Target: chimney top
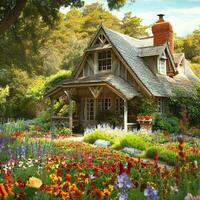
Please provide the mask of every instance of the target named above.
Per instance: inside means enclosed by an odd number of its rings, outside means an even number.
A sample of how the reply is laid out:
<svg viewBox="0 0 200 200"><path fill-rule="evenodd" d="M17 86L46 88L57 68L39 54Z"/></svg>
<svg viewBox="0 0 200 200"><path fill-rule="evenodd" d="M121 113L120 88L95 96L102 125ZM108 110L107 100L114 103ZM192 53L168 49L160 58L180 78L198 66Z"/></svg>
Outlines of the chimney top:
<svg viewBox="0 0 200 200"><path fill-rule="evenodd" d="M159 16L159 20L156 22L164 22L164 18L162 18L166 15L162 14L158 14L157 16Z"/></svg>

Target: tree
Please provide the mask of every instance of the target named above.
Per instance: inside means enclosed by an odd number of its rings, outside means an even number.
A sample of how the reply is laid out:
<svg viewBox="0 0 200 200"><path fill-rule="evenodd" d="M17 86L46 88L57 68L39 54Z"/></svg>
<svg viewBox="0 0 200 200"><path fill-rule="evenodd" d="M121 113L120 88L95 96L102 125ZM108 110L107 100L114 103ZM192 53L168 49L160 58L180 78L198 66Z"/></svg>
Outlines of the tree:
<svg viewBox="0 0 200 200"><path fill-rule="evenodd" d="M14 0L6 1L8 0L3 0L3 2L1 2L0 25L0 34L4 33L6 31L13 26L20 16L24 17L22 14L24 10L28 7L30 7L35 11L33 14L33 18L40 16L41 16L43 21L45 22L49 25L53 25L56 19L58 19L58 15L60 7L69 7L67 6L76 7L82 7L84 3L84 1L80 0L61 0L57 1L47 0L39 1L41 0L34 0L30 1L24 0ZM112 9L118 9L124 5L126 1L127 0L107 0L109 8Z"/></svg>
<svg viewBox="0 0 200 200"><path fill-rule="evenodd" d="M122 21L122 27L121 27L124 33L125 34L130 36L133 37L137 38L143 36L148 36L147 30L148 26L143 26L141 25L142 19L138 17L134 16L133 17L131 12L127 12L124 17Z"/></svg>
<svg viewBox="0 0 200 200"><path fill-rule="evenodd" d="M84 22L83 26L84 28L84 32L86 32L87 36L87 37L91 37L92 34L97 30L98 26L102 23L108 28L112 28L112 29L117 31L121 31L120 20L110 12L105 10L100 3L94 3L84 7L83 12Z"/></svg>
<svg viewBox="0 0 200 200"><path fill-rule="evenodd" d="M185 57L191 61L196 63L200 63L200 27L195 30L194 30L192 34L188 35L185 37L176 37L175 40L175 52L183 52L185 53Z"/></svg>
<svg viewBox="0 0 200 200"><path fill-rule="evenodd" d="M0 87L0 108L1 112L0 115L1 117L4 116L5 111L6 107L6 99L9 95L9 87L7 86L4 88Z"/></svg>

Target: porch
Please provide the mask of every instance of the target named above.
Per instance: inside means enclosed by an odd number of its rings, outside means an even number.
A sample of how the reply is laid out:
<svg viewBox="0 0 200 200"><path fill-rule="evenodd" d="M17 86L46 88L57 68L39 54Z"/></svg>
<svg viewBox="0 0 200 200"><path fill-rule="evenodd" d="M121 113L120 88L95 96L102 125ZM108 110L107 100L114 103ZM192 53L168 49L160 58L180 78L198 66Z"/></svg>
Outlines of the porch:
<svg viewBox="0 0 200 200"><path fill-rule="evenodd" d="M82 130L83 129L96 126L98 123L97 117L99 113L105 113L107 112L114 113L118 118L119 123L115 126L122 127L127 131L129 126L133 126L133 121L128 121L128 101L136 96L136 92L133 87L123 80L121 78L112 76L109 79L104 77L102 81L98 81L97 76L93 81L85 82L82 78L78 83L75 81L64 83L59 87L55 88L48 93L48 97L50 97L51 103L51 111L50 120L51 132L54 133L54 127L60 124L71 129L76 126L80 126ZM55 101L59 101L60 99L64 100L68 107L68 117L55 116L54 111L54 105Z"/></svg>

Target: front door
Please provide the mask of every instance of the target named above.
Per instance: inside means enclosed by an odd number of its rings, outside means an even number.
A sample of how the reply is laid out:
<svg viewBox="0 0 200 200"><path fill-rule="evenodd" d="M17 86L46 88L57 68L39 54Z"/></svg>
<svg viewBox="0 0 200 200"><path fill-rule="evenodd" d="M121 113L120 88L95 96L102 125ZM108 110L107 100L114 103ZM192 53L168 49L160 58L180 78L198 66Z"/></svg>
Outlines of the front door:
<svg viewBox="0 0 200 200"><path fill-rule="evenodd" d="M93 98L86 98L84 102L84 118L85 124L84 122L85 126L87 126L94 125L95 119L95 103Z"/></svg>

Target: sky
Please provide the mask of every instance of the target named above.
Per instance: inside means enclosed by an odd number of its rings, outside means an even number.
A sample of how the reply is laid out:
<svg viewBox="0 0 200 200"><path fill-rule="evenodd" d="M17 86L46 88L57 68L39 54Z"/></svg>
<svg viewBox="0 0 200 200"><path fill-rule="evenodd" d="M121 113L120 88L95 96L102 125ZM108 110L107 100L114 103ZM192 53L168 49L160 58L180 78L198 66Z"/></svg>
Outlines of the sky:
<svg viewBox="0 0 200 200"><path fill-rule="evenodd" d="M178 36L184 36L191 33L195 29L197 29L200 24L200 0L135 0L135 3L131 3L129 0L124 7L120 8L120 10L113 10L112 13L119 18L122 19L124 15L124 13L128 12L132 12L132 14L137 16L143 19L142 24L145 25L150 25L154 23L158 19L157 14L161 13L165 15L164 19L172 24L175 34L176 32ZM106 10L107 8L108 10L106 0L85 0L85 4L90 4L96 2L102 3Z"/></svg>

